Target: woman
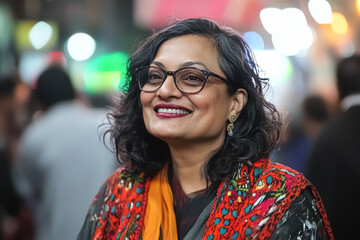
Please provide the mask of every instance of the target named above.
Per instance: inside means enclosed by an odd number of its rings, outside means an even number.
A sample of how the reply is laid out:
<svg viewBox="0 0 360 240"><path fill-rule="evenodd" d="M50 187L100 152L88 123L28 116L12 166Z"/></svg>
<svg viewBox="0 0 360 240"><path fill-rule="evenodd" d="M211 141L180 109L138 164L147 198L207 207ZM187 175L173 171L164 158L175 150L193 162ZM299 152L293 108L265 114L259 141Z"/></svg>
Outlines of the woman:
<svg viewBox="0 0 360 240"><path fill-rule="evenodd" d="M306 237L332 238L331 230L320 198L313 186L300 174L289 168L268 162L269 153L275 148L279 138L280 116L274 106L265 100L263 90L267 85L266 79L260 78L250 50L241 37L230 29L221 28L211 21L203 19L188 19L176 23L148 38L131 57L128 67L129 88L113 115L112 127L109 131L115 144L118 156L124 167L119 169L107 180L94 200L78 239L262 239L269 238L273 239Z"/></svg>

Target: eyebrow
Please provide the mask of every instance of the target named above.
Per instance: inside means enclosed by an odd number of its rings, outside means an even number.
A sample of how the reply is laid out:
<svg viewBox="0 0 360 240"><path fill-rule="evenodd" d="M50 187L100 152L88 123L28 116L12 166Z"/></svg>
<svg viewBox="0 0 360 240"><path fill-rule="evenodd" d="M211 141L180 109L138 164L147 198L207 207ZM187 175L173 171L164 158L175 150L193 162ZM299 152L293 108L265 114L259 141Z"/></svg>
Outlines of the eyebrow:
<svg viewBox="0 0 360 240"><path fill-rule="evenodd" d="M195 61L186 61L188 62L181 63L178 67L178 69L186 67L189 67L195 65L199 65L203 67L204 69L208 70L207 66L201 62ZM153 64L163 69L165 69L165 65L163 63L156 61L154 61L150 64Z"/></svg>
<svg viewBox="0 0 360 240"><path fill-rule="evenodd" d="M185 62L179 65L179 68L188 67L194 65L199 65L206 69L208 69L206 65L201 62L195 61L189 61Z"/></svg>

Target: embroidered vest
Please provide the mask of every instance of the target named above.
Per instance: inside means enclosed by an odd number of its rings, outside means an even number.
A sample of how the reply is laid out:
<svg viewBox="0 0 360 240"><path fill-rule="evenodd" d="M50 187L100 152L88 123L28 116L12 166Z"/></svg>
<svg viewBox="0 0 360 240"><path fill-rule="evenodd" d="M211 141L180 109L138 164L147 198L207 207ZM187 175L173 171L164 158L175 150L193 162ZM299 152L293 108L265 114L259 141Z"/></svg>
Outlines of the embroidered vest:
<svg viewBox="0 0 360 240"><path fill-rule="evenodd" d="M321 200L316 190L303 175L283 165L270 163L269 159L262 159L253 164L243 164L232 178L220 185L202 238L207 240L218 239L266 239L270 237L274 228L292 202L306 187L310 188L315 197L318 210L322 216L326 230L332 237L330 226ZM139 239L143 225L148 192L150 180L144 177L144 174L135 175L126 173L123 169L118 169L107 181L106 197L103 201L93 240L118 239L134 240Z"/></svg>

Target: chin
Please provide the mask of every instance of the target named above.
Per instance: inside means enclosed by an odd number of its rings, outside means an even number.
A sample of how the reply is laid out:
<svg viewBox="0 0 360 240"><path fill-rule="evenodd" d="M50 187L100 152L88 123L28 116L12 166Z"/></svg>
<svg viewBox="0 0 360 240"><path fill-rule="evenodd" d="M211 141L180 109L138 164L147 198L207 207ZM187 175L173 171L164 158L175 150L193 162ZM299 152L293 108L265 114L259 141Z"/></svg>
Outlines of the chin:
<svg viewBox="0 0 360 240"><path fill-rule="evenodd" d="M181 138L181 136L179 134L172 131L164 131L164 129L160 130L162 131L158 131L150 130L149 133L155 137L160 139L166 142L169 140L172 140Z"/></svg>
<svg viewBox="0 0 360 240"><path fill-rule="evenodd" d="M152 133L150 131L150 134L157 138L164 140L166 139L170 139L179 138L179 135L173 133L163 132L158 133L160 132Z"/></svg>

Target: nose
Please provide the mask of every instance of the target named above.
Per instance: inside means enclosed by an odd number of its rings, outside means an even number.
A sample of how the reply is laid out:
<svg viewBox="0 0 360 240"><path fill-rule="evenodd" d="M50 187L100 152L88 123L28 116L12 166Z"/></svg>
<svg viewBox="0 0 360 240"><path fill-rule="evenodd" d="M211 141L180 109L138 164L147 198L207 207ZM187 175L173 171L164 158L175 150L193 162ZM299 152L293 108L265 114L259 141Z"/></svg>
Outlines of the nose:
<svg viewBox="0 0 360 240"><path fill-rule="evenodd" d="M174 97L181 97L182 95L182 94L177 88L175 84L175 80L173 75L172 74L168 74L166 78L161 87L157 90L156 95L163 98Z"/></svg>

